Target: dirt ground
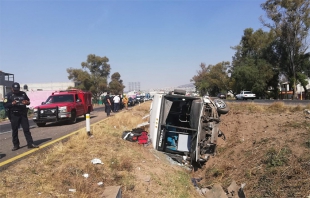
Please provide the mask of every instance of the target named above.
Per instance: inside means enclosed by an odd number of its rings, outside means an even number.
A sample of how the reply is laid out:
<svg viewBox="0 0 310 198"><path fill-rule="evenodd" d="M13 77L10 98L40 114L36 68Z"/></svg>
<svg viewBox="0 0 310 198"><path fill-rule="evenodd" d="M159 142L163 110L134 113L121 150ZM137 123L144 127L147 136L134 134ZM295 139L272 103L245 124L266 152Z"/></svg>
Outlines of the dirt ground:
<svg viewBox="0 0 310 198"><path fill-rule="evenodd" d="M245 184L244 191L247 197L303 197L310 196L310 122L309 115L305 107L285 107L281 104L278 106L262 107L253 105L248 106L231 106L231 111L227 114L221 116L221 123L220 128L226 136L226 141L221 139L218 144L217 154L209 159L209 160L203 168L193 173L193 177L203 179L198 183L201 188L205 187L210 188L216 183L220 183L225 191L234 179L238 185Z"/></svg>

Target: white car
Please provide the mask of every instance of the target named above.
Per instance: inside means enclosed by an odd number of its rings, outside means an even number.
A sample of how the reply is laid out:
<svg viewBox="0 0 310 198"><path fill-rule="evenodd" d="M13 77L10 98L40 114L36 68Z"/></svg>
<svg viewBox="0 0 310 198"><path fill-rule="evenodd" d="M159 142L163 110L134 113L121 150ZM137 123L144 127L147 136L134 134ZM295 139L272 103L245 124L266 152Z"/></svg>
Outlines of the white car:
<svg viewBox="0 0 310 198"><path fill-rule="evenodd" d="M256 97L256 95L250 91L241 91L241 93L236 95L236 100L245 100L250 99L254 100Z"/></svg>

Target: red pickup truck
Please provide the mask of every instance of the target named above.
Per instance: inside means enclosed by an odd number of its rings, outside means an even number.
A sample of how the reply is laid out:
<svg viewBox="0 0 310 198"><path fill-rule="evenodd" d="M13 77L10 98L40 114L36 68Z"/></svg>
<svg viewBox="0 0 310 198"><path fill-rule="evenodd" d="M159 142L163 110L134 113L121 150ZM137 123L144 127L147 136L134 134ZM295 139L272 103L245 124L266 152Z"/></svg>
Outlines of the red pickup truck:
<svg viewBox="0 0 310 198"><path fill-rule="evenodd" d="M91 93L80 90L74 89L70 90L62 91L57 91L52 93L45 102L42 102L42 104L33 108L34 114L33 121L40 127L44 127L47 122L51 122L68 121L75 124L77 117L84 115L84 116L92 111L93 111L93 106L91 101L92 97Z"/></svg>

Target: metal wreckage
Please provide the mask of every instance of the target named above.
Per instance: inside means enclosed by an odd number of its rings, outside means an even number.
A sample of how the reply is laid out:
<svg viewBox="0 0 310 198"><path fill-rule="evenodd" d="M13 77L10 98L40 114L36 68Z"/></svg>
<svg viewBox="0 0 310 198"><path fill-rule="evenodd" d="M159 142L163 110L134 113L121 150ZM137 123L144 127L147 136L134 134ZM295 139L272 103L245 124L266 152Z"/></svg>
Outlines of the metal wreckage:
<svg viewBox="0 0 310 198"><path fill-rule="evenodd" d="M153 148L166 154L174 160L180 163L196 167L200 167L207 161L210 156L215 154L218 137L222 137L225 141L225 135L219 128L220 121L220 116L229 112L229 108L223 100L219 99L212 99L207 96L202 97L192 96L187 96L185 90L175 90L167 94L156 94L153 99L150 109L149 122L149 134Z"/></svg>

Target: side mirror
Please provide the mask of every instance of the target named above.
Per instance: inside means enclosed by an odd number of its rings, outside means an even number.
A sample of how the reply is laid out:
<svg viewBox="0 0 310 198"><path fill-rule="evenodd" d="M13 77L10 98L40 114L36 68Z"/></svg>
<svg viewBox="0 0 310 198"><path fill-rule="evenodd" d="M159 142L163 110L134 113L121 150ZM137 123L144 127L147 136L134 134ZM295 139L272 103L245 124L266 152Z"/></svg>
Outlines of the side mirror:
<svg viewBox="0 0 310 198"><path fill-rule="evenodd" d="M46 102L42 102L41 105L44 105L45 103Z"/></svg>

